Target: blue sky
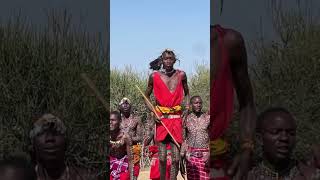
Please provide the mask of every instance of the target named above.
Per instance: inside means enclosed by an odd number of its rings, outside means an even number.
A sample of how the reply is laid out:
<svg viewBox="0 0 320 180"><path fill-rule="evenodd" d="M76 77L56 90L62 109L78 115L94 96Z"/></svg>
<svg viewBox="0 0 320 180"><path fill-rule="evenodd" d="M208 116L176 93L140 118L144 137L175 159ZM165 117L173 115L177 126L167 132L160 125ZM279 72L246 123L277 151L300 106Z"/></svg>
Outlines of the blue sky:
<svg viewBox="0 0 320 180"><path fill-rule="evenodd" d="M184 69L188 74L195 71L195 64L209 64L209 60L210 54L209 50L210 44L209 45L210 7L210 0L204 0L199 1L191 0L134 0L110 0L110 54L111 68L123 69L127 64L139 72L147 72L149 67L149 62L160 55L160 54L166 47L174 50L181 61L176 64L176 68Z"/></svg>

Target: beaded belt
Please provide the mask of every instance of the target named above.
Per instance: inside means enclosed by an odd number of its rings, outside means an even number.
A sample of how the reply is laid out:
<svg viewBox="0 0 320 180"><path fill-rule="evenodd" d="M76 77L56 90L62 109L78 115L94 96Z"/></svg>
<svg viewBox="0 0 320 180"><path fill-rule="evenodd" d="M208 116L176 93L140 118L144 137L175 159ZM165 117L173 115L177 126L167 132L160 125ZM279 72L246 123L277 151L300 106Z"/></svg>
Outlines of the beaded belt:
<svg viewBox="0 0 320 180"><path fill-rule="evenodd" d="M209 152L209 148L195 148L189 147L188 150L188 154L189 152L190 156L198 158L201 158L205 155L203 154Z"/></svg>
<svg viewBox="0 0 320 180"><path fill-rule="evenodd" d="M172 119L177 118L181 118L181 115L167 115L165 114L160 117L161 118Z"/></svg>

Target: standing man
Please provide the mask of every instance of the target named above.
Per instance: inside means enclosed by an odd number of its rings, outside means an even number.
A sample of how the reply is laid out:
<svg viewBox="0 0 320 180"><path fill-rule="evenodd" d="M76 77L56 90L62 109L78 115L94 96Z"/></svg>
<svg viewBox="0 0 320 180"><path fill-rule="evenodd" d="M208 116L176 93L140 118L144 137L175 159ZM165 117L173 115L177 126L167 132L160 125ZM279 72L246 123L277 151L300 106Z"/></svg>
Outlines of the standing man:
<svg viewBox="0 0 320 180"><path fill-rule="evenodd" d="M141 148L141 144L143 137L142 126L141 119L137 116L135 116L132 112L131 101L127 98L126 97L121 100L119 104L119 108L121 115L121 123L120 127L125 134L126 132L131 139L132 145L131 150L133 154L134 174L134 179L137 179L139 174L140 168Z"/></svg>
<svg viewBox="0 0 320 180"><path fill-rule="evenodd" d="M150 101L150 96L153 92L155 98L156 104L155 108L159 117L156 127L156 137L155 139L158 143L159 148L160 170L160 180L165 180L166 172L167 144L171 143L172 158L171 175L170 179L176 180L179 169L179 164L180 154L178 146L180 146L183 141L182 134L182 109L181 105L185 95L187 99L186 109L189 109L189 91L187 83L187 77L185 71L178 70L173 67L177 59L175 53L171 50L167 49L162 52L161 57L150 63L151 69L156 70L150 75L145 94ZM146 102L148 107L152 112L153 108ZM167 128L167 129L159 122L160 120ZM179 145L175 144L174 141L175 140ZM171 135L168 135L170 131Z"/></svg>
<svg viewBox="0 0 320 180"><path fill-rule="evenodd" d="M111 145L110 152L110 180L131 180L134 178L133 175L132 150L130 149L132 144L131 142L131 138L125 133L120 129L121 116L119 112L117 111L112 111L110 114L110 147Z"/></svg>
<svg viewBox="0 0 320 180"><path fill-rule="evenodd" d="M254 146L254 137L256 118L256 114L251 84L248 73L247 62L247 53L242 35L238 32L232 29L228 29L224 28L219 25L210 26L210 43L211 61L210 61L212 69L210 73L213 78L213 81L211 85L210 109L211 123L210 135L211 143L215 145L214 141L222 137L229 125L233 115L233 109L234 103L233 99L234 89L235 88L239 104L240 118L239 131L241 147L239 154L235 157L234 161L228 171L228 174L238 180L245 179L250 167L250 163Z"/></svg>
<svg viewBox="0 0 320 180"><path fill-rule="evenodd" d="M187 174L187 180L210 180L210 171L209 164L210 160L209 141L209 132L210 116L202 112L202 100L200 96L193 96L190 101L192 109L192 113L188 115L184 118L183 127L183 133L184 141L182 147L181 154L182 158L186 158Z"/></svg>

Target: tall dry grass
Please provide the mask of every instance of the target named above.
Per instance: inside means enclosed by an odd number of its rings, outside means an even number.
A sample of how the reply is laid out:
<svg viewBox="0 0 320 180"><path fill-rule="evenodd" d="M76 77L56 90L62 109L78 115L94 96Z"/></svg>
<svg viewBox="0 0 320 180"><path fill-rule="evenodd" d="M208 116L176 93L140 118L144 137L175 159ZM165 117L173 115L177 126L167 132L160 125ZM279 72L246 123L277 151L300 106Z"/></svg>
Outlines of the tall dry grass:
<svg viewBox="0 0 320 180"><path fill-rule="evenodd" d="M107 49L101 46L101 40L98 34L93 36L83 29L73 26L71 16L65 11L58 11L54 10L47 13L48 20L46 25L41 27L34 27L30 21L19 16L1 24L0 29L0 120L0 157L2 158L7 154L13 152L30 152L30 141L28 136L34 117L44 113L54 113L63 120L67 127L68 148L66 156L69 163L88 168L93 167L99 168L104 172L106 136L107 124L106 111L95 98L81 78L80 73L86 73L93 79L104 96L108 96L109 54Z"/></svg>

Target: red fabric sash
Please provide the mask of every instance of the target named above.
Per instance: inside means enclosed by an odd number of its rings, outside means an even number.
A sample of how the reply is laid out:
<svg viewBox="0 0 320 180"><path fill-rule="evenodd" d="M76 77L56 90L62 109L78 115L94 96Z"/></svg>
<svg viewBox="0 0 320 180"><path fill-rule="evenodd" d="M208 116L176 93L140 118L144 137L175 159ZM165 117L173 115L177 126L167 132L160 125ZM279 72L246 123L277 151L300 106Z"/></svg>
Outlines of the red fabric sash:
<svg viewBox="0 0 320 180"><path fill-rule="evenodd" d="M210 111L211 119L210 138L212 141L222 136L229 125L233 114L233 99L234 95L232 77L228 53L227 48L224 46L223 41L225 33L225 29L219 25L215 25L210 27L210 31L216 31L218 34L218 42L221 60L220 58L219 61L222 61L218 67L216 76L211 85L210 92L211 95L210 100ZM213 44L209 45L213 47ZM213 61L213 59L210 60Z"/></svg>
<svg viewBox="0 0 320 180"><path fill-rule="evenodd" d="M168 107L171 108L178 105L181 105L182 102L184 97L183 95L183 91L182 78L180 75L180 71L178 69L177 72L179 76L178 79L178 83L174 92L170 92L169 88L166 85L161 78L159 72L154 72L153 77L153 89L154 95L156 99L160 106ZM175 139L178 143L182 143L182 119L180 118L173 118L169 119L165 118L162 118L162 121L166 126ZM157 124L156 127L156 136L155 140L158 141L162 141L165 139L168 134L167 130L161 124ZM181 112L176 113L181 115Z"/></svg>
<svg viewBox="0 0 320 180"><path fill-rule="evenodd" d="M161 78L159 72L154 72L153 79L153 87L154 95L160 106L171 107L173 107L177 105L181 105L181 104L183 100L183 94L182 77L178 77L178 83L174 92L170 92L169 88L166 85ZM179 73L180 75L180 71L178 69L176 73Z"/></svg>

